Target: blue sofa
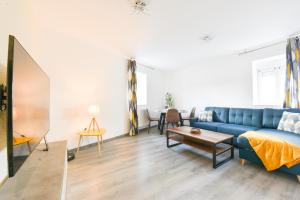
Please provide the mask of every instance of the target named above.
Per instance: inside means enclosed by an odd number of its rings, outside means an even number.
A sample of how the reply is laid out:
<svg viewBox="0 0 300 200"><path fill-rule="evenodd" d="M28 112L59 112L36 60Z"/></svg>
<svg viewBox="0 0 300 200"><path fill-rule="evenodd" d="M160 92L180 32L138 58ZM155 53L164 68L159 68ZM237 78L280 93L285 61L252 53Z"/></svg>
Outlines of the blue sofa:
<svg viewBox="0 0 300 200"><path fill-rule="evenodd" d="M258 131L266 133L272 135L276 135L276 136L300 146L300 135L285 131L277 130L277 127L282 116L283 111L286 111L300 113L300 109L273 109L269 108L261 109L237 108L218 107L206 107L205 110L208 111L213 111L213 122L203 122L196 118L195 118L190 121L190 125L193 127L220 132L233 135L234 137L234 143L239 149L239 158L247 160L258 164L262 164L261 160L260 160L246 138L240 135L248 131ZM300 163L290 168L284 166L277 170L282 171L299 176L300 176Z"/></svg>

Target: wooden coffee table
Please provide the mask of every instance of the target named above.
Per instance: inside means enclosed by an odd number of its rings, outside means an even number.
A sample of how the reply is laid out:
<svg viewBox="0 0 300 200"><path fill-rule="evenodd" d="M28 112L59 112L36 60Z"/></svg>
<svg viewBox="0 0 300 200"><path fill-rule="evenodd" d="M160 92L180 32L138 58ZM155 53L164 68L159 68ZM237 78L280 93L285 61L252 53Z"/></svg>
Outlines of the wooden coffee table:
<svg viewBox="0 0 300 200"><path fill-rule="evenodd" d="M185 144L202 150L207 152L212 153L213 159L213 168L216 168L228 161L234 158L233 135L230 135L212 131L205 130L201 129L201 134L191 134L191 127L183 126L181 127L167 129L166 139L167 137L167 146L168 148L182 144ZM230 156L217 163L217 156L229 151L231 151ZM175 141L178 143L170 144L170 139Z"/></svg>

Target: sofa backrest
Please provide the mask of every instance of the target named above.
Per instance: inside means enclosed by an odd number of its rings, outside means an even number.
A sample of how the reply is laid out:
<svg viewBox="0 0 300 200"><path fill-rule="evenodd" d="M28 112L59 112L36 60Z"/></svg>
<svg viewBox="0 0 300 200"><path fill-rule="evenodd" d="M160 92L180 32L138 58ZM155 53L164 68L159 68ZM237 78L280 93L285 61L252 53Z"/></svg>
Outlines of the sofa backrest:
<svg viewBox="0 0 300 200"><path fill-rule="evenodd" d="M248 126L252 126L260 128L262 127L262 125L263 109L256 109L238 108L230 108L229 111L229 123L232 124L243 125Z"/></svg>
<svg viewBox="0 0 300 200"><path fill-rule="evenodd" d="M284 111L288 109L279 109L265 108L263 114L263 126L264 128L268 128L277 129L278 125Z"/></svg>
<svg viewBox="0 0 300 200"><path fill-rule="evenodd" d="M286 111L291 112L300 113L300 109L281 109L265 108L263 112L263 127L266 128L277 129L279 122L282 117L283 112Z"/></svg>
<svg viewBox="0 0 300 200"><path fill-rule="evenodd" d="M206 107L205 110L208 111L213 111L213 121L216 122L228 123L228 118L229 108L225 107Z"/></svg>

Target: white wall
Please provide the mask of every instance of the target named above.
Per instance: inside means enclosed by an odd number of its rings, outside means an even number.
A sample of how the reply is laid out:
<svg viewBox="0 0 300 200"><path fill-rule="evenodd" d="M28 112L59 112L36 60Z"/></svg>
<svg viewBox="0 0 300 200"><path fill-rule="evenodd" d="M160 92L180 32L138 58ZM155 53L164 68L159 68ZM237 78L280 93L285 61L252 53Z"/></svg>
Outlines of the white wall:
<svg viewBox="0 0 300 200"><path fill-rule="evenodd" d="M127 60L104 49L95 48L82 43L68 36L61 35L57 37L51 37L51 40L61 41L61 46L53 54L46 49L56 49L51 44L44 42L39 49L40 55L40 64L49 75L51 83L51 105L50 132L48 135L49 141L67 139L69 148L74 148L77 144L79 131L87 127L91 118L88 114L87 109L89 104L98 104L100 108L100 112L97 117L100 126L106 128L108 132L104 135L104 139L110 138L127 133L128 126L127 105ZM96 140L90 139L85 139L84 144L93 142ZM36 48L33 44L32 49Z"/></svg>
<svg viewBox="0 0 300 200"><path fill-rule="evenodd" d="M127 64L127 60L121 56L104 49L91 47L69 36L61 34L56 34L55 30L47 31L47 35L42 29L38 30L37 28L29 30L31 37L27 37L22 32L14 31L10 33L15 35L25 48L47 73L50 78L51 85L50 114L50 131L47 136L49 141L64 140L68 140L68 147L73 149L76 145L78 140L78 132L88 126L90 118L88 115L87 109L89 104L99 104L100 108L98 119L100 126L107 129L104 139L115 137L126 133L128 125L127 119L127 101L126 97L127 87L127 76L126 72ZM96 141L91 139L84 141L83 145ZM41 39L38 35L42 33L44 37ZM7 50L7 45L0 45Z"/></svg>
<svg viewBox="0 0 300 200"><path fill-rule="evenodd" d="M57 1L41 1L32 0L28 1L14 0L3 5L3 9L10 10L3 14L2 19L9 19L6 24L11 28L1 32L1 49L7 52L7 34L13 34L49 76L51 81L50 118L50 131L47 137L49 141L67 139L69 148L74 148L77 144L79 131L87 127L90 119L87 110L89 104L99 104L100 112L97 118L100 125L108 130L103 139L111 138L128 132L128 119L127 80L127 56L114 46L122 35L118 27L114 27L114 23L107 23L107 17L113 16L112 21L121 19L122 15L118 16L114 13L108 12L106 8L101 7L104 16L99 16L95 21L91 20L91 15L86 15L89 11L80 9L85 3L76 2L71 9L67 2L61 3ZM159 108L163 98L162 83L163 76L161 70L151 70L141 66L137 67L148 74L148 100L150 108ZM109 33L111 29L118 30L118 35ZM100 11L89 6L92 14ZM83 144L94 142L96 140L88 139ZM126 20L129 26L133 21ZM107 30L107 32L96 32L99 30ZM95 29L90 29L90 26L95 26ZM129 18L136 18L130 14ZM123 26L125 34L127 29ZM3 60L7 55L3 54ZM108 3L108 7L113 6ZM87 29L83 28L88 25Z"/></svg>
<svg viewBox="0 0 300 200"><path fill-rule="evenodd" d="M173 70L169 73L168 78L167 90L173 94L175 99L175 106L182 108L189 109L194 106L196 106L198 111L205 108L207 106L220 106L243 107L253 107L252 100L252 61L273 56L280 55L285 53L285 43L252 53L241 55L231 55L207 59L199 63L198 66L193 66L182 68L184 69Z"/></svg>
<svg viewBox="0 0 300 200"><path fill-rule="evenodd" d="M127 74L127 60L125 54L115 47L124 43L137 40L134 34L128 34L129 27L136 23L137 18L131 15L127 16L133 20L124 20L123 16L117 13L127 14L130 7L126 8L128 11L112 9L115 13L110 12L107 8L86 6L84 2L74 2L71 9L69 2L51 1L40 1L2 0L0 4L1 11L0 16L1 23L0 40L0 64L6 64L7 54L7 41L9 33L14 35L48 75L51 81L50 118L50 131L47 136L48 141L53 141L67 139L69 148L76 147L78 140L78 132L88 126L90 119L87 110L89 104L99 104L100 112L97 118L100 126L107 129L104 139L110 138L124 134L128 132ZM162 85L162 73L158 70L150 70L139 66L148 76L148 100L150 109L160 107L163 92L161 92ZM0 182L7 174L7 160L6 149L0 152ZM115 27L114 21L124 21L123 26ZM86 139L83 145L94 142L94 139ZM112 2L106 4L110 8L116 8ZM128 41L121 38L128 37ZM139 36L139 31L134 33ZM123 33L119 32L122 27ZM128 5L124 3L123 7Z"/></svg>
<svg viewBox="0 0 300 200"><path fill-rule="evenodd" d="M99 124L107 129L104 139L115 137L124 134L128 132L127 69L127 59L113 52L108 49L90 46L69 36L65 36L61 34L56 36L52 33L49 37L49 42L42 41L36 50L34 50L37 46L31 46L35 43L28 43L28 48L32 50L34 56L37 50L36 57L40 64L50 77L51 83L51 130L48 135L49 141L67 139L69 148L73 148L77 145L78 137L78 131L88 126L90 118L87 112L87 108L89 104L99 104L100 108L100 112L97 118ZM162 106L163 92L163 73L159 70L150 70L138 64L138 70L147 73L148 87L148 98L147 100L149 108L158 108ZM61 43L58 49L50 43L54 41ZM85 144L95 142L95 139L85 139Z"/></svg>
<svg viewBox="0 0 300 200"><path fill-rule="evenodd" d="M15 35L31 55L40 65L50 78L51 95L50 100L50 131L47 136L48 141L68 140L68 147L73 149L77 145L79 131L87 127L91 119L87 111L89 104L98 104L100 108L100 112L97 117L100 126L107 129L104 139L110 138L127 133L128 128L127 101L127 59L105 48L93 46L63 33L57 33L56 30L48 29L47 30L42 27L35 27L29 30L31 37L25 37L20 33ZM92 138L85 138L83 145L97 141Z"/></svg>
<svg viewBox="0 0 300 200"><path fill-rule="evenodd" d="M6 179L7 176L8 178L8 169L7 154L7 148L6 148L0 151L0 168L1 166L0 173L0 183Z"/></svg>

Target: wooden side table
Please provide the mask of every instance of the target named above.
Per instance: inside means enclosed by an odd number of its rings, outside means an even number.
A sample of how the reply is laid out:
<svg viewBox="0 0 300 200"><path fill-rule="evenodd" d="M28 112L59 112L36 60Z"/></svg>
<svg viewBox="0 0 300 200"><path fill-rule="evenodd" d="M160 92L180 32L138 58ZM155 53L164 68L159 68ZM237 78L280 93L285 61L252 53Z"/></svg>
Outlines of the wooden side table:
<svg viewBox="0 0 300 200"><path fill-rule="evenodd" d="M103 144L103 141L102 136L106 131L106 129L102 128L101 128L97 130L88 130L90 131L86 130L82 131L78 134L80 134L80 136L77 149L77 153L78 153L80 149L80 145L82 140L84 136L93 136L97 137L97 140L98 152L100 156L100 142L99 138L101 138L101 144Z"/></svg>
<svg viewBox="0 0 300 200"><path fill-rule="evenodd" d="M30 142L34 139L31 137L14 137L13 140L13 146L15 146L19 145L24 144L26 143L28 148L29 153L33 152L32 151L29 141Z"/></svg>

